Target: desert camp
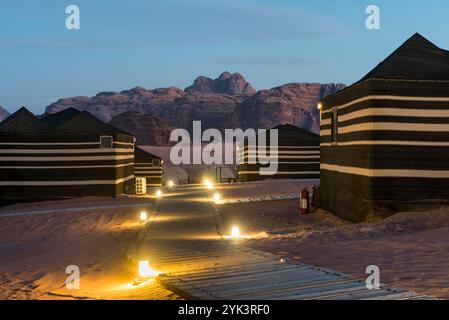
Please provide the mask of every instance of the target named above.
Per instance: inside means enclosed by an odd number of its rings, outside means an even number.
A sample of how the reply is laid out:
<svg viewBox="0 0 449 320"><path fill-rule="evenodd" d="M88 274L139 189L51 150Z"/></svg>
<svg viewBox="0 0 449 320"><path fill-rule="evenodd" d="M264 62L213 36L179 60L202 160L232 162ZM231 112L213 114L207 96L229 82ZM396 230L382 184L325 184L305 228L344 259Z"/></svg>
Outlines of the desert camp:
<svg viewBox="0 0 449 320"><path fill-rule="evenodd" d="M130 316L135 313L181 319L186 315L236 319L251 317L275 319L308 315L306 300L449 300L449 18L449 1L377 1L179 0L77 1L70 3L55 1L3 1L0 9L2 73L0 89L0 306L3 300L77 300L82 301L143 300L147 309L127 309L114 302L99 310ZM314 317L325 310L335 316L334 308L345 308L339 314L356 314L349 302L317 306L318 301L310 305ZM411 302L397 313L405 318L416 310ZM11 314L30 309L18 303L5 303L16 308ZM91 316L77 307L69 309Z"/></svg>

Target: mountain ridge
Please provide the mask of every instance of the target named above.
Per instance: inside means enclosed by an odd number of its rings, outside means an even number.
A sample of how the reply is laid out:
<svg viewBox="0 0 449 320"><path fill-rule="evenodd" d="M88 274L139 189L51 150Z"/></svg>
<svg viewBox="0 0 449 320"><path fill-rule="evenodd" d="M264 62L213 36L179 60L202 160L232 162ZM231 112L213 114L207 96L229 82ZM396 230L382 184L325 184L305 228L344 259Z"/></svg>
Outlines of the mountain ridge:
<svg viewBox="0 0 449 320"><path fill-rule="evenodd" d="M60 99L46 107L46 113L54 113L70 107L89 112L106 122L114 120L114 124L124 131L132 132L140 113L142 117L147 114L166 121L164 122L148 117L149 123L156 123L167 128L184 128L191 131L192 121L197 120L202 121L202 129L215 128L220 130L238 128L259 128L268 129L281 124L289 123L314 132L319 132L319 112L316 107L319 100L346 87L344 84L296 83L289 83L272 88L256 91L244 77L238 73L223 72L218 78L214 79L202 76L196 78L192 85L183 90L174 86L165 88L147 89L140 87L136 87L118 92L100 92L91 97L80 96ZM143 135L147 134L154 135L139 122L139 126L143 130L134 132L138 141L153 141ZM120 119L121 115L131 122ZM133 111L133 115L125 113Z"/></svg>

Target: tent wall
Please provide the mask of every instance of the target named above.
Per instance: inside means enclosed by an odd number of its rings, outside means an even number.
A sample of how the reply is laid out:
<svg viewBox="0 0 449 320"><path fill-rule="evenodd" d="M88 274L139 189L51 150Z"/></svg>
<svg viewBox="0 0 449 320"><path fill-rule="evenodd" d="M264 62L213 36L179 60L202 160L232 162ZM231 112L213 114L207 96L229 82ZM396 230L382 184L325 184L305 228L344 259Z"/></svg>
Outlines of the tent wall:
<svg viewBox="0 0 449 320"><path fill-rule="evenodd" d="M117 133L109 135L113 137L113 148L100 148L100 135L68 135L46 134L25 135L15 134L0 134L0 199L5 200L28 199L37 199L84 196L88 195L113 196L127 191L133 185L134 171L134 137Z"/></svg>
<svg viewBox="0 0 449 320"><path fill-rule="evenodd" d="M259 171L261 167L266 167L269 165L264 165L259 162L258 153L259 147L248 145L247 140L238 153L240 161L238 167L238 174L239 180L243 182L267 179L320 179L320 173L319 169L320 157L319 136L310 132L289 125L279 126L278 133L278 147L267 144L267 154L269 155L271 151L278 151L278 165L277 172L273 175L261 175ZM266 136L269 137L269 132Z"/></svg>
<svg viewBox="0 0 449 320"><path fill-rule="evenodd" d="M135 158L134 173L135 177L146 177L146 183L148 187L160 187L162 179L162 171L163 171L161 158L151 154L139 148L135 148Z"/></svg>
<svg viewBox="0 0 449 320"><path fill-rule="evenodd" d="M391 203L405 201L449 199L449 82L441 81L385 80L370 79L323 100L321 114L321 177L320 186L315 193L314 205L331 210L341 217L356 221L366 220L376 212L376 208L386 206ZM337 113L338 132L337 141L333 142L331 137L332 117L333 112Z"/></svg>

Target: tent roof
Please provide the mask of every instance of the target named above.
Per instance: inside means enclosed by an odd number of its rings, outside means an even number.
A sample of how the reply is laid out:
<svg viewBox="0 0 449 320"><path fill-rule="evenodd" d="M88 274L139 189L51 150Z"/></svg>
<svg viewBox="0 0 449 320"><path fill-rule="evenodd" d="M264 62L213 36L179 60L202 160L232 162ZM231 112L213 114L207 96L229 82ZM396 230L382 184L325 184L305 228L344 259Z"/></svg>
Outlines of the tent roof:
<svg viewBox="0 0 449 320"><path fill-rule="evenodd" d="M273 128L274 129L278 129L281 134L284 133L290 133L291 135L304 136L314 137L318 138L320 136L317 134L302 128L289 124L282 124L284 125L279 125Z"/></svg>
<svg viewBox="0 0 449 320"><path fill-rule="evenodd" d="M135 146L134 154L135 162L143 162L147 160L150 160L157 159L161 160L161 158L148 152L143 150L143 149L136 147Z"/></svg>
<svg viewBox="0 0 449 320"><path fill-rule="evenodd" d="M46 120L57 126L54 127L55 132L59 133L68 134L109 134L120 133L129 135L129 134L106 123L100 120L88 112L86 111L79 111L75 109L71 108L72 109L65 110L53 115Z"/></svg>
<svg viewBox="0 0 449 320"><path fill-rule="evenodd" d="M24 107L21 107L20 109L11 115L2 122L0 124L0 133L28 134L32 134L45 133L49 131L50 127L43 122L34 115L28 110Z"/></svg>
<svg viewBox="0 0 449 320"><path fill-rule="evenodd" d="M359 81L360 82L373 78L378 79L420 80L449 80L449 51L441 49L418 33L416 33L406 41L397 49Z"/></svg>
<svg viewBox="0 0 449 320"><path fill-rule="evenodd" d="M19 134L71 134L75 135L104 134L110 134L119 133L133 136L100 120L91 114L85 111L79 111L73 108L67 109L54 114L46 115L39 119L24 107L23 107L0 123L0 133Z"/></svg>
<svg viewBox="0 0 449 320"><path fill-rule="evenodd" d="M42 117L41 120L51 127L53 128L57 127L61 125L66 121L79 113L80 113L80 111L74 108L71 107L69 108L56 113L47 114Z"/></svg>
<svg viewBox="0 0 449 320"><path fill-rule="evenodd" d="M279 130L278 131L278 143L281 145L301 145L303 144L308 145L312 145L319 144L320 137L319 135L302 128L300 128L290 124L283 124L275 127L269 130L275 129ZM267 129L266 138L268 143L270 136ZM258 137L262 136L259 133Z"/></svg>

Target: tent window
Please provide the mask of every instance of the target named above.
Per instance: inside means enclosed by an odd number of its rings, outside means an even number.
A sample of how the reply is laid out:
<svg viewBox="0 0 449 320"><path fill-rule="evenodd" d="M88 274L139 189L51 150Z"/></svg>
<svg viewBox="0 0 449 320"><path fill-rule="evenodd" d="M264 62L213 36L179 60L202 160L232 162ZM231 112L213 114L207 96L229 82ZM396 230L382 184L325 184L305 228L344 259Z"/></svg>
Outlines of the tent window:
<svg viewBox="0 0 449 320"><path fill-rule="evenodd" d="M338 142L338 108L336 107L332 110L331 127L331 140L332 144L337 144Z"/></svg>
<svg viewBox="0 0 449 320"><path fill-rule="evenodd" d="M101 136L100 139L100 148L105 148L109 149L113 148L113 137L111 136Z"/></svg>

